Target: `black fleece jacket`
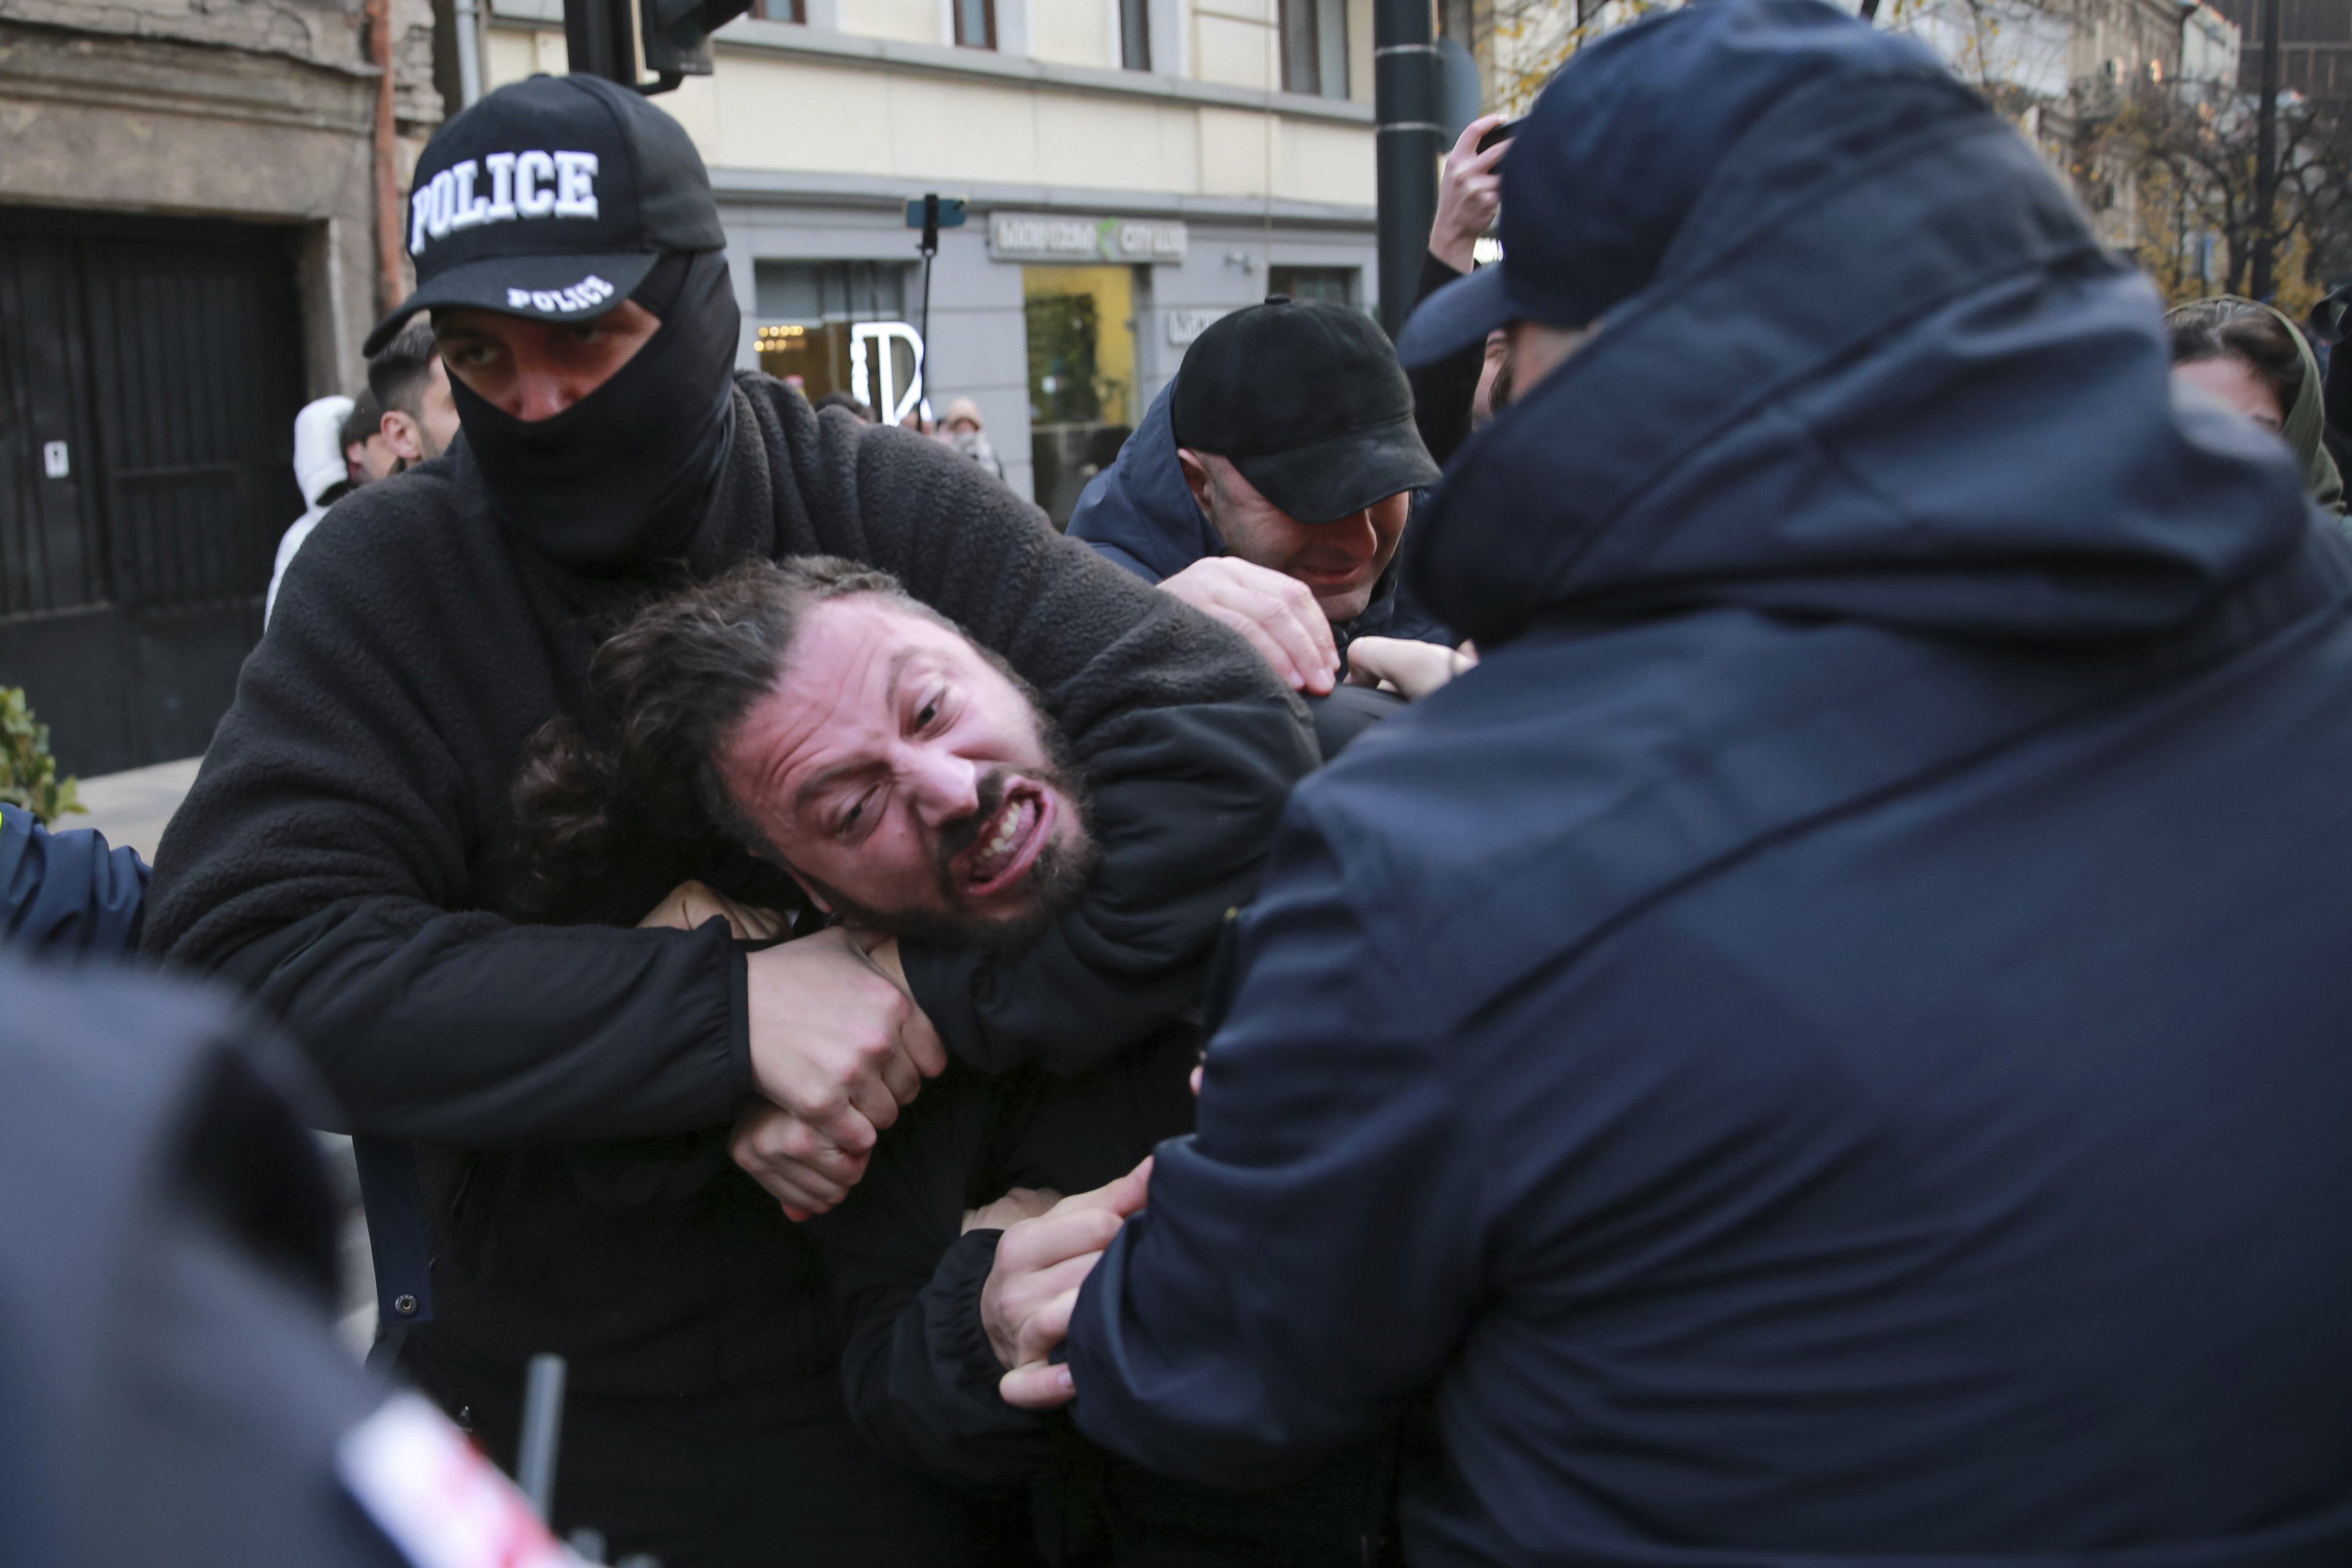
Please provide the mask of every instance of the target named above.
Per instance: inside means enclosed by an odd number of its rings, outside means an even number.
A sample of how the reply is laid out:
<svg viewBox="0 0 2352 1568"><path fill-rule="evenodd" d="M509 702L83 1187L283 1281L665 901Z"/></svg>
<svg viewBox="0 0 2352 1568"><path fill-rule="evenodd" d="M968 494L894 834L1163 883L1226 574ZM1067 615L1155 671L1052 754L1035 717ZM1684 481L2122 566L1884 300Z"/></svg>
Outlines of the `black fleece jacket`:
<svg viewBox="0 0 2352 1568"><path fill-rule="evenodd" d="M731 450L707 519L670 572L598 581L556 568L503 529L462 440L446 458L349 497L307 544L157 862L144 951L256 990L308 1044L358 1133L416 1141L433 1255L436 1350L505 1364L543 1349L566 1353L582 1392L685 1395L818 1370L835 1343L814 1249L724 1156L724 1127L751 1091L743 957L721 925L685 933L515 923L509 789L528 737L558 715L602 734L586 674L597 642L680 573L707 578L752 556L835 554L879 566L1009 660L1045 696L1093 789L1104 860L1081 903L1028 952L1008 958L907 948L915 997L958 1056L992 1070L1032 1060L1071 1070L1141 1038L1192 1000L1223 911L1247 895L1287 786L1316 760L1301 709L1237 637L1055 535L1041 515L946 449L903 432L824 418L772 378L739 375ZM742 856L708 841L650 859L631 906L578 913L624 924L688 875L744 881Z"/></svg>

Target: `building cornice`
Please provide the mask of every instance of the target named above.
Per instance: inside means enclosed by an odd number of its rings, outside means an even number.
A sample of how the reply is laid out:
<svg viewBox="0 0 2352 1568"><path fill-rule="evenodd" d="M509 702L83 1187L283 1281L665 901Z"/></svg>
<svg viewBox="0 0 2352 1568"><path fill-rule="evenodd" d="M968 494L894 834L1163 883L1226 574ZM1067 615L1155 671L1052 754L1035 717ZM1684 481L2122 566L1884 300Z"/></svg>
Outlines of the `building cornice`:
<svg viewBox="0 0 2352 1568"><path fill-rule="evenodd" d="M377 72L373 67L331 63L294 53L180 37L91 28L11 16L0 18L0 93L11 98L118 110L132 115L184 115L209 119L236 119L279 127L363 135L369 131Z"/></svg>
<svg viewBox="0 0 2352 1568"><path fill-rule="evenodd" d="M1220 225L1277 222L1294 230L1301 226L1365 231L1377 227L1375 207L1283 200L1022 184L953 182L814 172L713 168L709 172L714 192L722 204L785 207L815 205L862 207L880 211L901 211L906 202L932 191L965 197L975 214L1006 210L1170 218Z"/></svg>

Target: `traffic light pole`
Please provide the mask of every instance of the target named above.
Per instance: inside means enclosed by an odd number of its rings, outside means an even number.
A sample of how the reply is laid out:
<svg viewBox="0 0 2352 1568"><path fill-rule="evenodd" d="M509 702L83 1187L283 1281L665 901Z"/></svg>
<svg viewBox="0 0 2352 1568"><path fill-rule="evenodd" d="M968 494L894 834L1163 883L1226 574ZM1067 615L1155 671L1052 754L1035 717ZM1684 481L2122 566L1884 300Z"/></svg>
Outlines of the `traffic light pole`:
<svg viewBox="0 0 2352 1568"><path fill-rule="evenodd" d="M564 16L571 72L599 77L631 88L638 85L637 56L628 0L565 0Z"/></svg>
<svg viewBox="0 0 2352 1568"><path fill-rule="evenodd" d="M1436 206L1438 161L1444 150L1437 110L1438 64L1429 0L1373 0L1377 172L1379 297L1381 326L1394 339L1413 308Z"/></svg>
<svg viewBox="0 0 2352 1568"><path fill-rule="evenodd" d="M2279 54L2281 11L2280 0L2264 0L2262 7L2263 37L2257 129L2256 181L2249 294L2253 298L2269 303L2276 291L2275 209L2278 183L2277 114L2280 67Z"/></svg>
<svg viewBox="0 0 2352 1568"><path fill-rule="evenodd" d="M634 8L630 0L564 0L565 26L572 72L600 77L650 95L675 89L687 76L708 76L713 71L710 33L751 9L751 0L641 0ZM640 39L642 43L642 68L655 72L656 81L640 80Z"/></svg>

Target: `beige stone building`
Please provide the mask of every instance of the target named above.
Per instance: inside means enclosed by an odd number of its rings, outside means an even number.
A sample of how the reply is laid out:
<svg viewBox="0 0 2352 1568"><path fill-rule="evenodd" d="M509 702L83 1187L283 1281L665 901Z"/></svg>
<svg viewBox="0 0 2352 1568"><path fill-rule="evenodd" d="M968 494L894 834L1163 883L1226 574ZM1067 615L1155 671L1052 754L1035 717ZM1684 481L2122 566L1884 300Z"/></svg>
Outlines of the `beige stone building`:
<svg viewBox="0 0 2352 1568"><path fill-rule="evenodd" d="M746 324L742 362L800 377L811 395L853 388L861 358L868 402L911 389L912 345L881 329L891 322L924 325L923 278L905 206L929 192L968 201L968 225L945 232L929 284L927 392L935 407L963 395L979 403L1011 483L1064 517L1080 487L1173 373L1186 345L1214 317L1275 291L1376 304L1370 0L769 0L718 36L715 73L655 100L679 117L704 154L719 195ZM566 66L560 0L485 0L481 58L490 86Z"/></svg>
<svg viewBox="0 0 2352 1568"><path fill-rule="evenodd" d="M308 399L364 384L358 347L399 269L398 204L423 141L470 96L536 71L566 69L561 0L0 0L0 685L25 685L68 771L98 774L201 751L255 640L274 545L303 505L290 476L291 415ZM1063 516L1212 319L1273 291L1376 305L1370 0L764 0L719 38L716 74L657 99L697 140L719 193L745 324L740 361L884 403L913 392L917 334L926 335L929 401L973 398L1013 486ZM966 201L969 223L946 232L926 287L905 205L929 192Z"/></svg>

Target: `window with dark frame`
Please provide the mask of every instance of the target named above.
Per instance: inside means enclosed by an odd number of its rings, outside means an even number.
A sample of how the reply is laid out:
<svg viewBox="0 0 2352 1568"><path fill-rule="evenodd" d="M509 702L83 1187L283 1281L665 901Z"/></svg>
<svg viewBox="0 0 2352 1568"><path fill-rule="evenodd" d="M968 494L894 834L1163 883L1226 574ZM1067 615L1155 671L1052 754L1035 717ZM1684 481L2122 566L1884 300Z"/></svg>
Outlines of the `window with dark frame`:
<svg viewBox="0 0 2352 1568"><path fill-rule="evenodd" d="M853 392L853 329L856 323L906 320L910 265L893 261L761 259L754 263L756 345L761 369L800 388L812 402L829 393ZM910 357L898 365L898 384L908 385L915 369Z"/></svg>
<svg viewBox="0 0 2352 1568"><path fill-rule="evenodd" d="M952 0L956 46L993 50L997 47L994 0Z"/></svg>
<svg viewBox="0 0 2352 1568"><path fill-rule="evenodd" d="M1317 301L1346 306L1355 305L1360 269L1350 267L1276 266L1268 270L1268 292L1304 301Z"/></svg>
<svg viewBox="0 0 2352 1568"><path fill-rule="evenodd" d="M806 25L805 0L752 0L751 14L755 18Z"/></svg>
<svg viewBox="0 0 2352 1568"><path fill-rule="evenodd" d="M1121 32L1122 68L1129 70L1150 72L1152 68L1150 33L1150 0L1119 0Z"/></svg>
<svg viewBox="0 0 2352 1568"><path fill-rule="evenodd" d="M1349 96L1347 0L1279 0L1279 29L1283 90L1307 95L1343 99Z"/></svg>

